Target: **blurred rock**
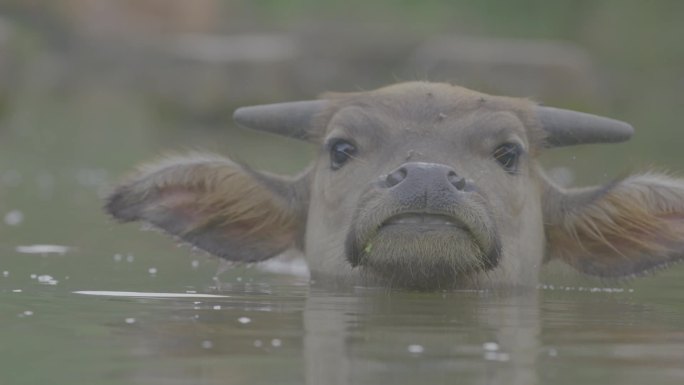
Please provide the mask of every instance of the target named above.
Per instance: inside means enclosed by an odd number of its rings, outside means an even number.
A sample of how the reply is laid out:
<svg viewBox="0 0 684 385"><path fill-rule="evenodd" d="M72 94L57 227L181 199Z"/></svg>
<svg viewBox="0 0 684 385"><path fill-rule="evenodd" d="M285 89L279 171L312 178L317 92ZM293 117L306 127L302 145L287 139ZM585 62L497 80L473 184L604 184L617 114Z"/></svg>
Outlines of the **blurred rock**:
<svg viewBox="0 0 684 385"><path fill-rule="evenodd" d="M477 89L482 89L502 91L518 96L526 96L548 100L562 97L566 99L582 99L588 97L597 97L596 76L589 54L582 48L569 42L549 40L532 40L478 37L452 36L442 36L429 39L417 48L411 56L410 64L418 73L425 74L432 81L448 80Z"/></svg>
<svg viewBox="0 0 684 385"><path fill-rule="evenodd" d="M68 22L76 34L93 39L141 41L156 39L164 35L193 32L206 32L215 29L219 21L221 0L118 0L65 0L54 6Z"/></svg>
<svg viewBox="0 0 684 385"><path fill-rule="evenodd" d="M12 55L10 51L10 42L16 30L9 20L0 17L0 119L3 117L7 102L11 79L10 74L11 61Z"/></svg>
<svg viewBox="0 0 684 385"><path fill-rule="evenodd" d="M8 43L13 32L14 28L8 20L4 18L0 17L0 49L5 48ZM0 56L1 59L4 56Z"/></svg>
<svg viewBox="0 0 684 385"><path fill-rule="evenodd" d="M207 64L221 64L239 62L281 62L295 59L299 54L299 46L293 38L287 36L259 34L231 36L204 34L183 34L178 36L174 44L169 47L169 51L181 57Z"/></svg>
<svg viewBox="0 0 684 385"><path fill-rule="evenodd" d="M305 48L295 66L293 75L296 79L303 95L311 96L327 91L353 92L366 89L371 89L403 80L416 80L414 72L405 74L406 61L410 54L421 41L419 37L406 32L380 25L359 25L352 28L345 24L328 22L324 25L314 23L301 29L297 35Z"/></svg>
<svg viewBox="0 0 684 385"><path fill-rule="evenodd" d="M165 45L157 53L163 57L154 68L150 68L148 90L156 98L161 98L172 104L176 104L188 109L195 114L223 114L230 104L236 104L247 101L251 102L291 95L296 92L291 73L292 64L301 56L301 46L298 40L290 36L259 34L229 35L199 34L182 34Z"/></svg>
<svg viewBox="0 0 684 385"><path fill-rule="evenodd" d="M5 62L13 60L6 47L12 28L0 18L0 109L7 82L17 78L34 79L31 68L54 68L45 87L60 92L85 85L116 87L128 93L142 95L161 114L213 122L227 122L234 106L313 97L325 91L355 91L407 80L447 81L488 92L530 97L551 102L561 99L565 102L592 100L597 97L597 77L588 53L576 45L561 41L452 36L440 36L425 40L417 34L380 23L358 24L351 29L347 23L330 19L306 21L282 34L254 20L239 24L240 15L248 15L248 10L219 0L67 0L40 7L40 2L33 0L22 1L13 0L10 8L15 16L21 14L21 26L40 31L47 47L33 56L31 66L14 66L11 72ZM19 67L23 74L15 76Z"/></svg>

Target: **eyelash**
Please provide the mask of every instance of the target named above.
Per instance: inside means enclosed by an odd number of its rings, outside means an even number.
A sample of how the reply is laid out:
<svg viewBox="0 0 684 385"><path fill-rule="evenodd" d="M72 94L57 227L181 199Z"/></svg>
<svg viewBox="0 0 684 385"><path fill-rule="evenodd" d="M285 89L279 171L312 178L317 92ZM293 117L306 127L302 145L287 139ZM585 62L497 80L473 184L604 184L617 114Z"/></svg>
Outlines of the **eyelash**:
<svg viewBox="0 0 684 385"><path fill-rule="evenodd" d="M493 151L492 155L499 165L506 171L512 174L516 172L518 167L520 156L523 152L522 147L515 143L504 143L500 145Z"/></svg>
<svg viewBox="0 0 684 385"><path fill-rule="evenodd" d="M337 170L341 168L345 164L357 153L357 149L355 145L351 142L347 140L343 139L334 139L329 142L327 147L330 154L330 162L332 170Z"/></svg>

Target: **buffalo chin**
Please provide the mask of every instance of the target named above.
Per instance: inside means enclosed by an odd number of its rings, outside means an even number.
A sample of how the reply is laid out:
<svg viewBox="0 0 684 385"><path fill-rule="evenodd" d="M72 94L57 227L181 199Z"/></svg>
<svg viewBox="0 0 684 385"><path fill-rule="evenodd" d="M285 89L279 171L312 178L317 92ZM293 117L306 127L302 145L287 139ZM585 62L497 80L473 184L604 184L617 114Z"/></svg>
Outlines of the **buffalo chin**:
<svg viewBox="0 0 684 385"><path fill-rule="evenodd" d="M420 289L454 288L462 285L468 281L468 276L474 273L490 270L498 264L499 251L497 247L483 248L468 230L459 226L424 224L401 223L382 226L367 244L359 251L361 255L357 256L358 266L368 278L381 281L385 284L393 286Z"/></svg>

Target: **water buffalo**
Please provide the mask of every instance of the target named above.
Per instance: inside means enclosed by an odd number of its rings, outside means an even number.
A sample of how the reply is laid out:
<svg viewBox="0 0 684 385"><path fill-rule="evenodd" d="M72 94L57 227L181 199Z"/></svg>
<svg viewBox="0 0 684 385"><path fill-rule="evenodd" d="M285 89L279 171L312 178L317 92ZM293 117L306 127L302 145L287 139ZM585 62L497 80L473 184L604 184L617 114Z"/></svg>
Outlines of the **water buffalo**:
<svg viewBox="0 0 684 385"><path fill-rule="evenodd" d="M408 82L366 92L324 94L322 99L238 108L233 117L242 126L314 142L320 149L312 165L294 177L269 174L215 155L196 154L170 158L144 166L109 196L105 209L119 221L145 221L201 249L231 261L260 262L293 248L303 251L314 281L382 285L423 289L536 285L541 264L556 258L587 274L606 277L630 276L681 260L684 248L684 181L662 174L650 173L629 176L600 186L568 189L559 187L547 177L536 159L545 148L629 140L634 128L624 122L578 112L537 105L529 100L488 95L449 84Z"/></svg>

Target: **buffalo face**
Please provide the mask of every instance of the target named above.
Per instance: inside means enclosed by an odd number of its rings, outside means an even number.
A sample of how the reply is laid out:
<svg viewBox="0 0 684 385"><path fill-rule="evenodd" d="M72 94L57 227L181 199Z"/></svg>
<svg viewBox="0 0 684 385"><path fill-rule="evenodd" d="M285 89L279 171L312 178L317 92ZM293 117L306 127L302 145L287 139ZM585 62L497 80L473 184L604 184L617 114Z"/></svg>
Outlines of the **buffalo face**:
<svg viewBox="0 0 684 385"><path fill-rule="evenodd" d="M336 257L341 271L355 270L365 279L392 285L435 288L468 285L490 272L495 272L507 254L543 248L540 236L530 240L523 251L516 240L529 228L541 231L540 206L536 184L531 178L530 159L540 141L536 131L529 135L522 120L526 118L518 103L494 99L473 93L470 98L454 100L450 88L437 89L425 87L422 93L411 94L413 103L407 103L403 91L396 97L397 89L385 89L379 105L373 100L339 100L327 118L328 124L313 174L311 204L308 218L307 249L315 268L315 257L328 262ZM525 224L522 232L517 224Z"/></svg>

